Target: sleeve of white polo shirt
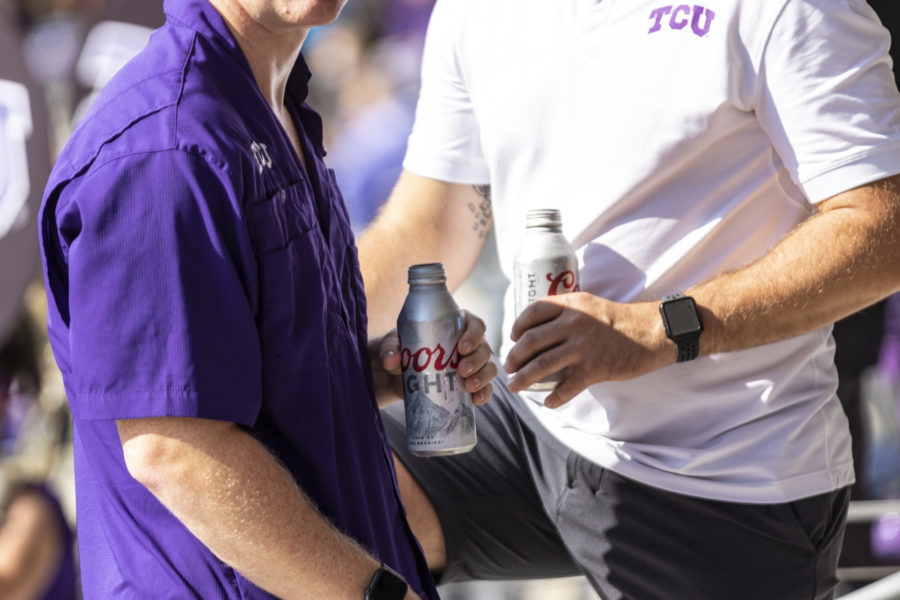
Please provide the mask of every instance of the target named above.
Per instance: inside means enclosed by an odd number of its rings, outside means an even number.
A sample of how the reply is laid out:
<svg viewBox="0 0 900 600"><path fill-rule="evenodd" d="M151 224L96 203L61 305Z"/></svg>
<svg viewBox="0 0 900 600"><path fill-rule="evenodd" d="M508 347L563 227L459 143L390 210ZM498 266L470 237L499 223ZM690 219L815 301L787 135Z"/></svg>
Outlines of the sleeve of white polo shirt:
<svg viewBox="0 0 900 600"><path fill-rule="evenodd" d="M415 121L403 164L404 168L415 173L443 181L455 183L485 184L490 182L488 167L482 153L478 124L457 56L458 46L465 32L465 17L470 0L438 0L432 13L427 32L422 62L422 80Z"/></svg>
<svg viewBox="0 0 900 600"><path fill-rule="evenodd" d="M900 99L891 70L890 35L864 0L787 0L769 35L761 58L756 107L758 118L791 176L812 202L819 202L841 192L900 172Z"/></svg>

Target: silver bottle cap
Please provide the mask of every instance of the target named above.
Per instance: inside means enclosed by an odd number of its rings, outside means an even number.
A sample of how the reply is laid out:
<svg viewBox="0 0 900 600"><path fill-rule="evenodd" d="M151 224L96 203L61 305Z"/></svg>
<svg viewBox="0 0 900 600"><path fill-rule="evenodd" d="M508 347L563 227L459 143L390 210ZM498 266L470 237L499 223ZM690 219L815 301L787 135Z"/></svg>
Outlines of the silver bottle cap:
<svg viewBox="0 0 900 600"><path fill-rule="evenodd" d="M430 263L411 265L408 271L408 284L413 285L442 284L446 282L446 276L443 264L439 263Z"/></svg>
<svg viewBox="0 0 900 600"><path fill-rule="evenodd" d="M545 228L557 231L561 231L562 225L562 219L560 209L530 209L526 215L526 227L530 229L533 228Z"/></svg>

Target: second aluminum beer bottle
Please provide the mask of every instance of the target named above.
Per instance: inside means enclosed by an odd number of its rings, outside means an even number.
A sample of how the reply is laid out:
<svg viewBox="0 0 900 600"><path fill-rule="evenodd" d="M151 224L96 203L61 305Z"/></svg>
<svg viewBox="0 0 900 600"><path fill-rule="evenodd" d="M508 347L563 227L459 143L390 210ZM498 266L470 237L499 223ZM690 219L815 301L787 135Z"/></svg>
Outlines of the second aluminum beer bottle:
<svg viewBox="0 0 900 600"><path fill-rule="evenodd" d="M577 259L573 247L563 235L561 213L556 209L534 209L528 211L526 218L526 232L522 244L515 257L513 279L515 312L517 318L529 304L540 298L577 291L579 283ZM532 385L527 389L534 391L552 391L566 375L565 371L559 371Z"/></svg>
<svg viewBox="0 0 900 600"><path fill-rule="evenodd" d="M471 394L465 390L462 378L456 373L460 358L457 346L463 327L462 314L446 286L446 277L442 263L411 265L408 272L409 292L399 316L397 325L401 351L401 364L409 451L418 456L435 456L465 453L476 445L475 417Z"/></svg>

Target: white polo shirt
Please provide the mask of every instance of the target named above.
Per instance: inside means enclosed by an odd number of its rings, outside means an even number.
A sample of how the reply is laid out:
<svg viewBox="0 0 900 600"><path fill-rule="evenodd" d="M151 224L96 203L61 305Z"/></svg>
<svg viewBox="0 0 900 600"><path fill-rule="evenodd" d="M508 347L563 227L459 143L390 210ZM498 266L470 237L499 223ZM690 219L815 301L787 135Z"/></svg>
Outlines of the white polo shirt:
<svg viewBox="0 0 900 600"><path fill-rule="evenodd" d="M508 277L523 233L525 212L530 208L558 207L580 260L582 290L618 301L655 300L758 258L815 209L814 204L842 191L900 172L900 101L891 72L888 34L863 0L701 0L703 4L601 0L438 0L430 25L424 55L422 90L404 167L442 181L491 185L500 262ZM541 407L542 394L527 394L529 404L549 431L573 450L622 475L675 492L730 501L783 502L835 489L854 482L847 422L835 393L837 382L830 327L763 347L700 358L628 381L594 385L559 410ZM514 317L509 291L505 303L505 338Z"/></svg>

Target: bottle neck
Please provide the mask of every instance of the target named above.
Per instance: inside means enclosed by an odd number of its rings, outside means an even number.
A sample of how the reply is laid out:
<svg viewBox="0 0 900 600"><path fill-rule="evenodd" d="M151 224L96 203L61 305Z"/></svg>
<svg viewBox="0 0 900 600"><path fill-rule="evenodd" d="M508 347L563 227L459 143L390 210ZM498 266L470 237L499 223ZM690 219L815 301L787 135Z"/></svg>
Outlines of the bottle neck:
<svg viewBox="0 0 900 600"><path fill-rule="evenodd" d="M529 224L526 228L526 233L562 233L562 229L560 225L556 224Z"/></svg>
<svg viewBox="0 0 900 600"><path fill-rule="evenodd" d="M432 282L409 282L409 292L442 292L448 289L445 281L434 281Z"/></svg>

